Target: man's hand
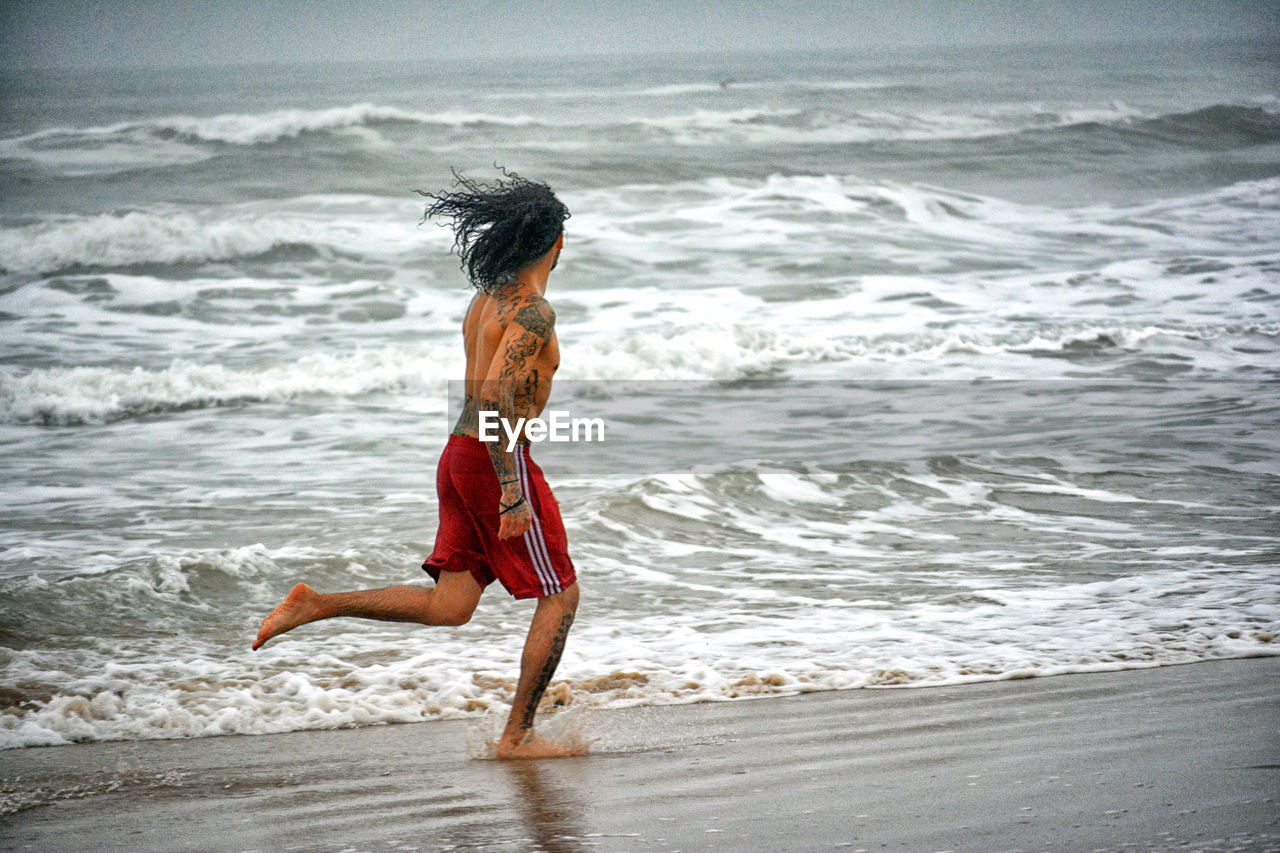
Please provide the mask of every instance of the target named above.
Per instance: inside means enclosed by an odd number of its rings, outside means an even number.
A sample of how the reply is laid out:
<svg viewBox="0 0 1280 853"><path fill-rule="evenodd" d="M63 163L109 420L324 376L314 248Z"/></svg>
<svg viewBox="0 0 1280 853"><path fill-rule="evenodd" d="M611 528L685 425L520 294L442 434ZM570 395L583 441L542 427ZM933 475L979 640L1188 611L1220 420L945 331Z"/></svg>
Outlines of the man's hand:
<svg viewBox="0 0 1280 853"><path fill-rule="evenodd" d="M504 489L503 495L500 500L499 515L500 524L498 536L501 541L523 535L532 525L532 513L530 505L520 489L516 488Z"/></svg>

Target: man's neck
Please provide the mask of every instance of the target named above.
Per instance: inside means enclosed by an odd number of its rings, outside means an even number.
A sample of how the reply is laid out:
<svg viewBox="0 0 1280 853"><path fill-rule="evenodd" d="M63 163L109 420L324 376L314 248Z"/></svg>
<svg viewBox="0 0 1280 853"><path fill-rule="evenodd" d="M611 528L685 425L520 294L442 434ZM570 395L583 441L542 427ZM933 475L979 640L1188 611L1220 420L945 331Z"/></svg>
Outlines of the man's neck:
<svg viewBox="0 0 1280 853"><path fill-rule="evenodd" d="M550 270L550 265L540 263L521 270L516 277L517 285L521 291L526 291L531 288L537 292L539 296L544 296L547 288Z"/></svg>

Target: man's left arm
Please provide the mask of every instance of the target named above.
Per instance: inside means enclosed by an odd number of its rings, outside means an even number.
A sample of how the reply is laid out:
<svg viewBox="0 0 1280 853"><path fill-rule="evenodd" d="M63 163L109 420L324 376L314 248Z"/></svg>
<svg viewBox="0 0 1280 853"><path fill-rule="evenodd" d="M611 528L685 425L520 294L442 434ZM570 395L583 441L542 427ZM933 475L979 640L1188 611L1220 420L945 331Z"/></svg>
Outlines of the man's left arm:
<svg viewBox="0 0 1280 853"><path fill-rule="evenodd" d="M524 396L537 387L536 357L553 334L555 315L549 303L542 296L534 295L526 299L513 316L498 347L480 391L480 407L482 411L496 411L502 423L514 424L518 422L517 395ZM488 443L488 449L501 489L499 539L506 539L523 534L532 525L532 513L518 475L513 451L508 450L505 441Z"/></svg>

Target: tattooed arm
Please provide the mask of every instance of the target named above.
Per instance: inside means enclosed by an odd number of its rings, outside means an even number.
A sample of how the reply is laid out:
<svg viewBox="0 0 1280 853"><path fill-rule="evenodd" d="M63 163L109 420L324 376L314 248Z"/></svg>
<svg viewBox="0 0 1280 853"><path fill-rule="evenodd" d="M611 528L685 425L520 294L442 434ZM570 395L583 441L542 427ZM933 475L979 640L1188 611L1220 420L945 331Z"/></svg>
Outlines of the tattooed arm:
<svg viewBox="0 0 1280 853"><path fill-rule="evenodd" d="M521 299L506 327L480 391L479 407L481 411L496 411L501 419L514 427L519 418L528 414L531 401L536 397L538 381L537 357L553 334L555 315L549 303L541 295L533 294ZM499 538L505 539L521 535L531 527L532 514L517 474L514 456L504 440L488 443L488 451L501 487Z"/></svg>

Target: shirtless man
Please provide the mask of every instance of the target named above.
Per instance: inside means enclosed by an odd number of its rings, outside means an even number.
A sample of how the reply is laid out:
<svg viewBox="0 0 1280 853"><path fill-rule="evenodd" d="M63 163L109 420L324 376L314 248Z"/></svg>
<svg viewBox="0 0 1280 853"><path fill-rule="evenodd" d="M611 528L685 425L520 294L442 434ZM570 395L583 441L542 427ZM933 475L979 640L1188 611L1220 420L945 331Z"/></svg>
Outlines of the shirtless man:
<svg viewBox="0 0 1280 853"><path fill-rule="evenodd" d="M537 707L560 660L580 597L558 506L537 465L529 458L527 436L508 451L507 441L481 442L478 437L479 412L495 412L509 424L538 416L547 402L559 357L553 311L544 294L563 245L563 222L570 214L548 187L504 172L504 179L488 185L458 177L456 191L430 195L424 218L451 217L463 268L477 291L463 319L466 373L464 406L436 469L440 522L434 549L422 567L437 581L433 589L410 585L323 595L300 583L264 621L253 648L305 623L342 616L433 625L462 625L470 619L486 586L497 578L516 599L535 598L537 603L523 651L520 675L510 715L495 751L500 759L567 755L571 750L535 736L532 726Z"/></svg>

